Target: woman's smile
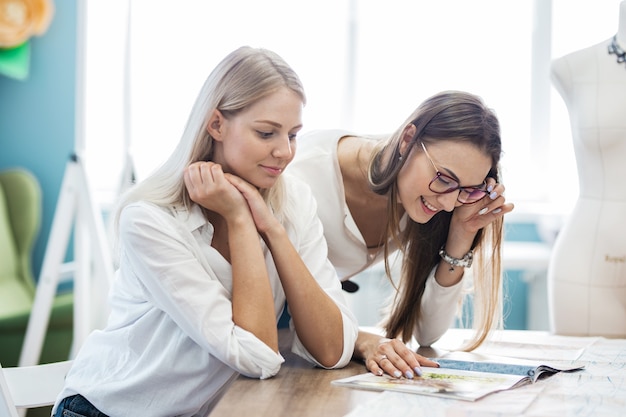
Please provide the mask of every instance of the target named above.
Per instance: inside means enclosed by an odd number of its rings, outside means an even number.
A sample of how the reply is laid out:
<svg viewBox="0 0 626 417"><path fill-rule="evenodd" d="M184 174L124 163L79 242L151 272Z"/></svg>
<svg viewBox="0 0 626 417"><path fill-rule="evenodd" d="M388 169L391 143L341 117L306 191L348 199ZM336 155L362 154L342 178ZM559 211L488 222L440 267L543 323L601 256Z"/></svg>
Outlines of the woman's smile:
<svg viewBox="0 0 626 417"><path fill-rule="evenodd" d="M434 214L439 211L436 207L432 206L430 203L429 204L423 196L420 197L423 207L424 205L425 209L424 211L428 214Z"/></svg>
<svg viewBox="0 0 626 417"><path fill-rule="evenodd" d="M282 173L284 168L278 167L280 166L275 166L261 165L261 169L262 168L272 176L278 176Z"/></svg>

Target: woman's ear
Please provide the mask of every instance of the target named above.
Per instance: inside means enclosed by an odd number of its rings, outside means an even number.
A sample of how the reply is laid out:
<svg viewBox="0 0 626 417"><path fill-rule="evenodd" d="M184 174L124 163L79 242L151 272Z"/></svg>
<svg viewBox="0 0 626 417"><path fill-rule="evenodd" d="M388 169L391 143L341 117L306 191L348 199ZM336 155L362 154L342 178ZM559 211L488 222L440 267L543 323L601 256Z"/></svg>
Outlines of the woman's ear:
<svg viewBox="0 0 626 417"><path fill-rule="evenodd" d="M405 156L408 149L411 145L416 133L417 129L414 124L410 123L403 130L399 149L400 155Z"/></svg>
<svg viewBox="0 0 626 417"><path fill-rule="evenodd" d="M214 109L208 121L206 129L209 134L213 139L217 141L221 141L222 136L223 132L224 124L225 119L223 115L218 109Z"/></svg>

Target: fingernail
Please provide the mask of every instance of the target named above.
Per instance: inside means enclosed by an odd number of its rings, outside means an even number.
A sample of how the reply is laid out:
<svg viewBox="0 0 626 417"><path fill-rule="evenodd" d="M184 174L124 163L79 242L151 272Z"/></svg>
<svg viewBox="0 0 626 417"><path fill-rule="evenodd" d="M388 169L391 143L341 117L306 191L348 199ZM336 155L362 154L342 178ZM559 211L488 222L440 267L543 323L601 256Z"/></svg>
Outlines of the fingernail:
<svg viewBox="0 0 626 417"><path fill-rule="evenodd" d="M422 372L421 368L419 367L415 367L414 370L416 375L420 377L421 377L423 373Z"/></svg>
<svg viewBox="0 0 626 417"><path fill-rule="evenodd" d="M402 374L399 370L397 370L393 373L394 377L399 378L403 375Z"/></svg>
<svg viewBox="0 0 626 417"><path fill-rule="evenodd" d="M489 196L492 200L496 199L498 195L497 192L494 191L490 193Z"/></svg>
<svg viewBox="0 0 626 417"><path fill-rule="evenodd" d="M492 186L494 185L490 185L487 187L487 191L490 193L492 192L494 187Z"/></svg>
<svg viewBox="0 0 626 417"><path fill-rule="evenodd" d="M412 379L414 378L414 374L409 370L408 369L405 373L405 377L408 379Z"/></svg>
<svg viewBox="0 0 626 417"><path fill-rule="evenodd" d="M491 212L494 214L500 213L502 210L501 208L498 208L494 210Z"/></svg>
<svg viewBox="0 0 626 417"><path fill-rule="evenodd" d="M376 373L376 375L381 376L383 375L383 371L379 369Z"/></svg>
<svg viewBox="0 0 626 417"><path fill-rule="evenodd" d="M486 213L488 211L488 207L483 207L480 211L479 209L478 215L482 215Z"/></svg>

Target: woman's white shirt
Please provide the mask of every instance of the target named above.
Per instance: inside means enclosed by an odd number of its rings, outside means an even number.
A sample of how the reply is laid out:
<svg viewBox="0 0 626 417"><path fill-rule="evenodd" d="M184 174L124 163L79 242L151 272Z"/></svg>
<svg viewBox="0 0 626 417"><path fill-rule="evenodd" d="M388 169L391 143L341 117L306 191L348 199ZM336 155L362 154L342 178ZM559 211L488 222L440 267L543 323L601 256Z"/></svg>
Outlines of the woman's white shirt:
<svg viewBox="0 0 626 417"><path fill-rule="evenodd" d="M101 411L112 416L136 415L139 406L142 415L159 416L185 416L206 415L229 383L240 373L250 377L267 378L277 374L284 359L252 334L233 323L231 298L232 280L231 266L211 245L213 226L207 222L198 206L194 206L190 212L183 210L169 210L144 202L128 205L122 212L120 223L120 265L110 295L111 313L106 328L92 333L82 347L66 380L65 388L57 400L79 393L86 397ZM285 225L288 235L313 276L341 309L344 329L342 357L334 367L343 367L350 361L358 330L356 320L346 304L336 272L328 260L321 224L316 215L316 206L308 187L295 179L286 180L289 209L294 214ZM285 296L269 250L259 238L263 246L271 284L277 321L284 308ZM321 366L303 346L296 334L292 347L293 352L315 364Z"/></svg>
<svg viewBox="0 0 626 417"><path fill-rule="evenodd" d="M356 136L348 131L340 130L323 130L308 133L299 137L296 157L292 163L287 169L288 173L296 176L307 183L311 188L317 202L319 218L322 222L328 246L329 258L336 269L340 279L344 281L384 259L384 254L382 250L374 251L369 250L351 214L346 202L344 185L337 154L338 142L344 136Z"/></svg>

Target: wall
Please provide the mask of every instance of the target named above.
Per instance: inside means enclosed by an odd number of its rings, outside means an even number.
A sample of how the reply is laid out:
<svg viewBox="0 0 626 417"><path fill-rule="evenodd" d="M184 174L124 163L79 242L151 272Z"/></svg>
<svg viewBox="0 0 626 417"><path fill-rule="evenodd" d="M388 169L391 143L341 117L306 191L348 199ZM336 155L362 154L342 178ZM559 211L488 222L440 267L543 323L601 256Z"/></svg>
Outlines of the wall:
<svg viewBox="0 0 626 417"><path fill-rule="evenodd" d="M21 167L31 170L40 181L43 193L43 208L42 231L36 243L34 257L34 274L38 277L46 246L66 163L74 148L75 117L76 41L77 13L77 0L56 0L55 5L55 14L48 30L43 36L31 38L31 57L29 77L22 82L0 75L0 170L12 167Z"/></svg>
<svg viewBox="0 0 626 417"><path fill-rule="evenodd" d="M551 242L547 242L542 235L539 222L535 219L525 221L517 220L512 216L513 220L505 219L505 241L503 251L504 264L503 287L505 295L503 302L504 318L504 328L518 330L528 329L533 330L549 330L548 315L547 282L547 270L551 248ZM515 249L514 242L523 244ZM517 254L510 252L517 250Z"/></svg>

